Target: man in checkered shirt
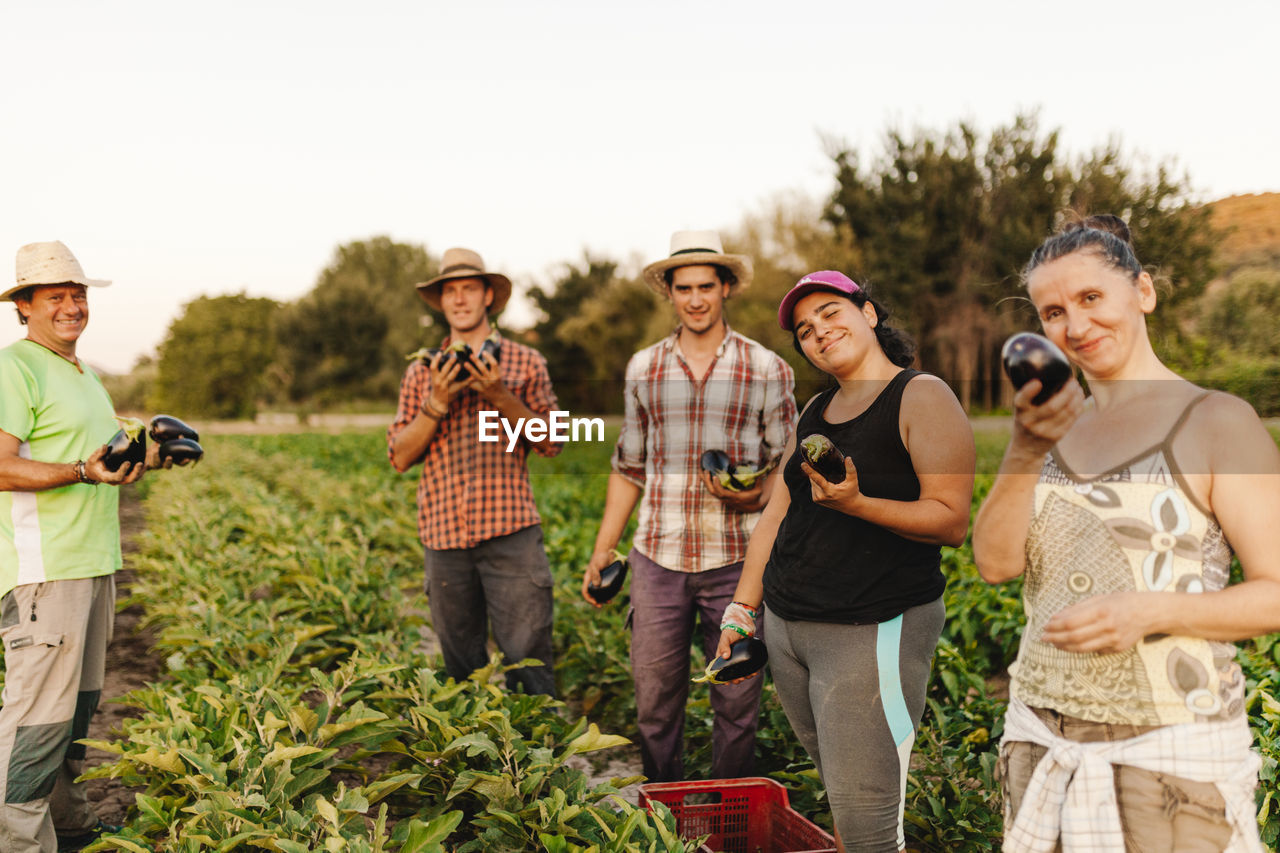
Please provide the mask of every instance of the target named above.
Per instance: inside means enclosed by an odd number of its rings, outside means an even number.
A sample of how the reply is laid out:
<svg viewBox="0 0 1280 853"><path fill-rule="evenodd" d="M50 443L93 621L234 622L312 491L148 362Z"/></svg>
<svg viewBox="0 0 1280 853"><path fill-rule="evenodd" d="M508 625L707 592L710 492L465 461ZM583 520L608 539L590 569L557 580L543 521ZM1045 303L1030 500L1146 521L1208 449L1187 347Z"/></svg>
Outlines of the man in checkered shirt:
<svg viewBox="0 0 1280 853"><path fill-rule="evenodd" d="M671 781L683 778L683 730L690 671L690 648L695 622L700 621L706 651L715 650L722 616L736 588L749 536L778 476L777 468L748 490L732 492L699 469L703 451L722 449L736 465L776 466L795 425L794 374L785 361L767 348L730 330L724 316L724 301L751 283L750 259L724 253L716 231L685 231L672 236L670 256L645 268L645 281L672 303L680 325L670 337L634 355L627 366L624 392L626 415L612 464L604 515L583 584L583 597L596 605L588 590L611 559L633 509L640 503L639 524L631 553L631 653L644 772L651 781ZM761 678L710 688L714 714L712 777L729 778L752 774Z"/></svg>
<svg viewBox="0 0 1280 853"><path fill-rule="evenodd" d="M544 358L533 349L499 337L498 358L480 350L494 333L489 317L503 309L512 291L508 277L485 271L481 256L467 249L450 249L444 253L441 275L417 286L421 298L443 313L451 331L443 346L464 341L473 352L464 375L461 363L442 351L411 363L402 381L397 416L386 432L391 463L401 473L421 461L423 468L417 491L418 526L425 553L425 581L434 628L440 640L447 674L460 681L488 663L487 640L490 629L507 662L533 658L544 664L507 673L508 687L554 696L552 661L552 579L526 465L528 451L554 457L563 447L548 437L532 442L524 433L509 453L504 429L498 441L479 441L479 413L494 410L511 425L534 417L545 421L556 405Z"/></svg>

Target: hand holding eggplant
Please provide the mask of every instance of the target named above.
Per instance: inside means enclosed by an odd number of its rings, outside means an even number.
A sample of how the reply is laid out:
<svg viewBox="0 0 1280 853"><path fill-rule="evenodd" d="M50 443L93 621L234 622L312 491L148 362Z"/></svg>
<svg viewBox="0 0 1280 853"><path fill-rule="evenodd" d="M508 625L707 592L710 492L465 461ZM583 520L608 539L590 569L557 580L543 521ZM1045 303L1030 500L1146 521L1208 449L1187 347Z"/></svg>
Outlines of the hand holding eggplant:
<svg viewBox="0 0 1280 853"><path fill-rule="evenodd" d="M603 583L602 572L614 563L620 561L623 565L622 577L625 578L626 556L615 549L594 551L585 570L582 586L582 597L594 607L599 608L613 596L603 597L602 592L613 585ZM616 585L621 586L621 578L619 578Z"/></svg>
<svg viewBox="0 0 1280 853"><path fill-rule="evenodd" d="M722 635L720 643L702 675L692 679L695 683L732 684L754 677L763 669L768 659L767 649L764 642L755 636L743 637L730 630L726 630ZM737 639L729 641L730 645L726 648L726 634L731 634Z"/></svg>
<svg viewBox="0 0 1280 853"><path fill-rule="evenodd" d="M430 402L437 411L447 411L452 400L460 391L467 387L468 380L462 377L462 363L444 351L440 350L435 352L428 364L431 384Z"/></svg>
<svg viewBox="0 0 1280 853"><path fill-rule="evenodd" d="M709 492L717 498L727 507L738 512L747 513L760 511L763 507L763 494L764 478L756 479L751 487L739 490L726 487L718 477L704 470L698 473L700 478Z"/></svg>
<svg viewBox="0 0 1280 853"><path fill-rule="evenodd" d="M487 348L490 341L486 341L486 347L472 354L469 361L471 377L467 384L487 400L495 404L508 390L502 381L498 359Z"/></svg>
<svg viewBox="0 0 1280 853"><path fill-rule="evenodd" d="M123 463L112 471L106 464L104 459L109 451L108 446L104 445L93 452L85 461L85 474L91 482L117 486L129 484L135 482L141 478L146 469L145 464L131 463Z"/></svg>

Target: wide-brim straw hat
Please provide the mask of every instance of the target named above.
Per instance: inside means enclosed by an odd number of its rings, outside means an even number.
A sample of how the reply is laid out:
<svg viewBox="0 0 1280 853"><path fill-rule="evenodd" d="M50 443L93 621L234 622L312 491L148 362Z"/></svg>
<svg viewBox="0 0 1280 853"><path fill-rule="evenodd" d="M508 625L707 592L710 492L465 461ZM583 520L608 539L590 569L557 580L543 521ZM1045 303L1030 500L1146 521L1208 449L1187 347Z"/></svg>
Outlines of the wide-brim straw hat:
<svg viewBox="0 0 1280 853"><path fill-rule="evenodd" d="M753 271L751 260L747 256L724 253L719 233L712 230L688 230L676 232L671 236L669 257L650 264L643 270L643 278L650 287L663 296L668 296L668 288L665 276L666 272L677 267L703 264L720 266L727 270L731 278L730 293L747 288L751 283Z"/></svg>
<svg viewBox="0 0 1280 853"><path fill-rule="evenodd" d="M430 280L416 285L419 294L424 301L434 309L441 310L441 299L443 283L449 280L461 278L481 278L488 282L494 293L493 300L487 311L491 314L496 314L501 311L511 296L512 282L503 274L485 271L482 257L476 252L463 248L449 248L443 255L440 274Z"/></svg>
<svg viewBox="0 0 1280 853"><path fill-rule="evenodd" d="M112 282L87 277L78 261L66 245L59 241L28 243L18 250L16 258L16 284L0 294L0 301L12 301L12 294L29 287L44 285L76 284L97 287L108 287Z"/></svg>

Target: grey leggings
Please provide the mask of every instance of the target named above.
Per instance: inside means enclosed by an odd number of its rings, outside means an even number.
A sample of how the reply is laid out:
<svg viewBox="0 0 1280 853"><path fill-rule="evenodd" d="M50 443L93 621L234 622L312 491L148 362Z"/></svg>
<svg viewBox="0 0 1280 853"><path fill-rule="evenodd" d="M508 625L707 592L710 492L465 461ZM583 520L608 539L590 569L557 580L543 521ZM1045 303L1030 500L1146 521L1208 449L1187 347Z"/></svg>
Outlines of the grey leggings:
<svg viewBox="0 0 1280 853"><path fill-rule="evenodd" d="M944 623L945 609L940 598L878 625L851 625L784 620L773 613L766 615L770 669L789 722L821 775L842 842L847 851L896 851L904 848L903 811L909 758L923 709L933 653Z"/></svg>

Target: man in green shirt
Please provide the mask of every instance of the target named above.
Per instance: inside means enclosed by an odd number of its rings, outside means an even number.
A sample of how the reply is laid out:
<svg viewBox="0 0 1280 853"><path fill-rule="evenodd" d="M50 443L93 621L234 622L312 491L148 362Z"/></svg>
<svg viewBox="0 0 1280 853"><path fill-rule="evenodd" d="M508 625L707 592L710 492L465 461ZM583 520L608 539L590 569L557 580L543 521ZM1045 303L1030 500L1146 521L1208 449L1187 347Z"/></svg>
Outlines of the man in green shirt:
<svg viewBox="0 0 1280 853"><path fill-rule="evenodd" d="M81 772L85 749L74 741L87 736L88 723L98 704L114 616L114 573L121 565L117 485L138 481L147 466L124 464L114 473L103 465L104 446L117 429L112 403L95 372L76 357L76 343L88 323L87 287L110 284L86 277L74 255L60 242L23 245L17 256L17 283L0 294L0 301L13 301L28 337L0 350L0 640L4 645L6 676L0 707L0 850L10 853L46 853L80 849L105 829L86 799L84 785L72 782Z"/></svg>

